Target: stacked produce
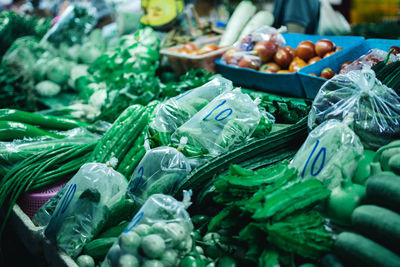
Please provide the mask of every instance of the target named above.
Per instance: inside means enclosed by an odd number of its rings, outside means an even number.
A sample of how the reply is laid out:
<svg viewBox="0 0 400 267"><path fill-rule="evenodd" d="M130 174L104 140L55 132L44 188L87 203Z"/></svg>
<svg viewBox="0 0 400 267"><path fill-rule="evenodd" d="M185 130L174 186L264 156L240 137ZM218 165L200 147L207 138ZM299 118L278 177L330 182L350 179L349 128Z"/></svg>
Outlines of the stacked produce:
<svg viewBox="0 0 400 267"><path fill-rule="evenodd" d="M400 266L400 251L396 245L400 239L399 191L400 177L400 106L398 78L398 47L392 47L388 52L376 50L345 66L335 78L329 69L319 75L328 79L313 101L283 97L236 87L231 81L203 70L192 70L178 77L159 65L161 40L153 29L144 26L135 33L108 39L95 26L97 21L89 4L71 4L47 33L39 27L49 27L33 18L24 20L14 13L1 14L4 52L0 69L0 99L7 109L0 109L0 207L6 213L0 229L1 236L14 206L23 194L51 187L60 182L67 184L37 212L33 220L51 244L72 258L80 266L305 266L337 264L375 266ZM300 42L296 49L287 46L280 30L265 26L271 23L269 13L260 12L248 1L242 1L234 13L219 44L199 47L187 42L178 53L189 55L203 55L239 42L223 56L225 63L269 73L295 73L302 67L333 54L341 49L328 39ZM144 4L148 10L142 21L149 25L164 27L177 21L182 1L150 1ZM155 9L176 4L179 8L162 16ZM13 32L6 18L24 25L19 32ZM31 21L37 26L28 30L25 24ZM16 98L11 106L10 97Z"/></svg>
<svg viewBox="0 0 400 267"><path fill-rule="evenodd" d="M223 61L227 64L239 67L252 69L267 73L289 73L296 72L301 68L314 63L321 59L329 56L342 49L342 47L338 47L331 41L327 39L322 39L314 43L310 41L303 41L299 43L296 49L290 46L286 46L285 38L276 29L269 27L261 27L245 36L232 48L227 51L223 57ZM321 75L325 78L332 78L325 70Z"/></svg>

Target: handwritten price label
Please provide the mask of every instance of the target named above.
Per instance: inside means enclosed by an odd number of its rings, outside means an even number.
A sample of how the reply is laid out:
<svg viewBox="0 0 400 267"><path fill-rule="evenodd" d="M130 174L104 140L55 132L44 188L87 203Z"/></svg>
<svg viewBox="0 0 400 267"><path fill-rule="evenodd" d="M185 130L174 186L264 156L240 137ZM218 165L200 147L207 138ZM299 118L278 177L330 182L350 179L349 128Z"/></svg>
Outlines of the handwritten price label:
<svg viewBox="0 0 400 267"><path fill-rule="evenodd" d="M308 158L302 171L301 176L303 179L306 174L306 169L312 159L311 169L310 170L310 174L313 176L317 176L322 170L324 166L326 157L326 149L325 147L321 147L318 152L314 158L314 155L316 152L320 143L320 142L318 139L311 153ZM320 157L322 157L321 162L317 171L315 171L317 163Z"/></svg>

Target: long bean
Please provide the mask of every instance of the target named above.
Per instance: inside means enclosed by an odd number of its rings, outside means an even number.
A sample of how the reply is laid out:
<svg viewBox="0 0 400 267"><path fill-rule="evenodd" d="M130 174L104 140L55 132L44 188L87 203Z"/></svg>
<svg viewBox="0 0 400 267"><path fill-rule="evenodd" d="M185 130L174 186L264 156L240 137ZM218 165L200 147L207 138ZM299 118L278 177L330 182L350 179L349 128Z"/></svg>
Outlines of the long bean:
<svg viewBox="0 0 400 267"><path fill-rule="evenodd" d="M0 207L4 208L7 204L5 217L0 227L0 240L7 221L11 213L12 209L18 198L21 194L30 190L37 189L54 183L77 171L89 158L96 145L96 142L86 144L70 144L47 151L42 152L36 155L32 155L10 170L0 181Z"/></svg>

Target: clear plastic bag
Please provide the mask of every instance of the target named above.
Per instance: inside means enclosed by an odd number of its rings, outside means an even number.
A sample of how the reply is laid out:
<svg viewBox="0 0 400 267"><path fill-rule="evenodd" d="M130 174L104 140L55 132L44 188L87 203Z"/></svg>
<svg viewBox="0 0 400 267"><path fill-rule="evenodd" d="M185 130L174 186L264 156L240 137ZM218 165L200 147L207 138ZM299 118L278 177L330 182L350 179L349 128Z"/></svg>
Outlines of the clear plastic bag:
<svg viewBox="0 0 400 267"><path fill-rule="evenodd" d="M153 194L170 194L174 189L177 184L183 178L192 170L189 162L183 154L176 149L171 147L163 146L148 150L135 170L128 186L127 194L141 205Z"/></svg>
<svg viewBox="0 0 400 267"><path fill-rule="evenodd" d="M301 178L306 179L315 178L322 181L330 190L339 185L341 180L346 177L352 177L361 158L363 153L363 147L359 139L354 132L350 129L346 123L332 119L323 123L310 132L305 142L295 156L290 165L294 167L298 170Z"/></svg>
<svg viewBox="0 0 400 267"><path fill-rule="evenodd" d="M49 30L44 36L41 41L41 43L47 41L58 47L60 44L65 43L68 45L81 44L84 39L97 24L97 16L96 9L88 2L77 2L67 6L67 7L62 14L59 19Z"/></svg>
<svg viewBox="0 0 400 267"><path fill-rule="evenodd" d="M387 87L375 78L375 73L370 70L352 71L346 74L337 75L322 86L313 103L309 116L308 125L311 129L325 121L331 119L336 119L341 120L350 115L355 119L351 127L360 138L365 148L376 149L392 141L400 138L400 98L392 89Z"/></svg>
<svg viewBox="0 0 400 267"><path fill-rule="evenodd" d="M151 127L159 132L173 133L176 129L187 121L217 96L226 91L232 90L233 86L231 81L221 77L217 77L204 85L185 92L173 98L171 98L161 105L157 111L155 119L151 126Z"/></svg>
<svg viewBox="0 0 400 267"><path fill-rule="evenodd" d="M100 231L102 226L106 220L111 206L121 200L127 187L127 182L123 175L119 173L109 166L101 163L88 163L83 165L77 173L63 188L54 198L59 201L49 222L45 229L44 234L51 242L71 256L74 257L78 255L86 244Z"/></svg>
<svg viewBox="0 0 400 267"><path fill-rule="evenodd" d="M259 99L253 101L249 95L241 93L240 88L235 90L226 92L217 97L192 117L192 118L177 129L172 136L172 143L179 144L182 137L187 137L189 146L203 149L212 156L216 156L247 140L255 130L260 122L261 114L258 108Z"/></svg>
<svg viewBox="0 0 400 267"><path fill-rule="evenodd" d="M235 65L242 67L254 68L258 69L261 64L271 61L271 60L278 49L285 46L286 42L281 33L287 29L285 28L276 29L269 26L262 26L240 40L222 56L222 61L230 65Z"/></svg>
<svg viewBox="0 0 400 267"><path fill-rule="evenodd" d="M128 226L109 250L107 255L101 267L116 266L178 266L181 258L192 249L192 239L190 235L193 228L192 223L183 203L176 200L170 196L159 194L155 194L150 197L134 217Z"/></svg>
<svg viewBox="0 0 400 267"><path fill-rule="evenodd" d="M359 70L368 69L372 67L377 63L386 59L388 52L378 49L372 49L367 52L367 53L343 68L342 67L338 74L344 74L354 70ZM391 54L388 60L391 62L398 60L399 59L395 56Z"/></svg>

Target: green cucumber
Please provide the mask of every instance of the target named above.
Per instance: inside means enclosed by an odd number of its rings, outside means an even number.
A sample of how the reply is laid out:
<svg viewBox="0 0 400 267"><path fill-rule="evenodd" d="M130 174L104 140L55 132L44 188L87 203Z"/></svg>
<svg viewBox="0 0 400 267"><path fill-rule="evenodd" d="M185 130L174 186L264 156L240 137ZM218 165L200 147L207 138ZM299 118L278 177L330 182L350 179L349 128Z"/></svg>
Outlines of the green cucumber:
<svg viewBox="0 0 400 267"><path fill-rule="evenodd" d="M108 251L111 247L118 239L117 237L105 237L107 238L102 238L96 239L90 242L84 246L83 253L90 256L96 260L103 260L107 254Z"/></svg>
<svg viewBox="0 0 400 267"><path fill-rule="evenodd" d="M121 221L119 224L107 229L101 233L98 237L99 238L115 237L119 237L120 235L126 228L129 224L129 221Z"/></svg>
<svg viewBox="0 0 400 267"><path fill-rule="evenodd" d="M270 134L264 138L259 139L249 142L245 145L232 150L218 157L211 159L208 163L204 164L200 167L195 169L181 181L173 192L172 196L180 197L182 190L187 190L192 189L196 193L215 175L223 172L228 169L230 164L240 164L255 157L266 154L284 147L289 151L296 150L301 146L307 136L307 117L293 125Z"/></svg>
<svg viewBox="0 0 400 267"><path fill-rule="evenodd" d="M349 266L369 266L374 267L378 266L385 267L396 267L400 266L400 257L389 250L374 242L367 238L357 234L348 232L343 232L337 236L334 245L333 249L336 254L342 259L346 262L350 262L353 264Z"/></svg>
<svg viewBox="0 0 400 267"><path fill-rule="evenodd" d="M364 205L355 209L352 215L352 223L355 229L360 233L369 238L390 249L399 253L400 249L397 244L400 244L400 216L399 214L384 208L372 205Z"/></svg>
<svg viewBox="0 0 400 267"><path fill-rule="evenodd" d="M135 212L135 207L136 207L135 203L132 199L128 198L124 198L112 206L111 205L109 215L108 217L103 228L107 229L118 224L122 221L124 220L128 220L129 221L133 216Z"/></svg>
<svg viewBox="0 0 400 267"><path fill-rule="evenodd" d="M389 209L400 213L400 177L393 174L385 173L378 173L368 179L366 186L366 199L368 203L375 204Z"/></svg>

